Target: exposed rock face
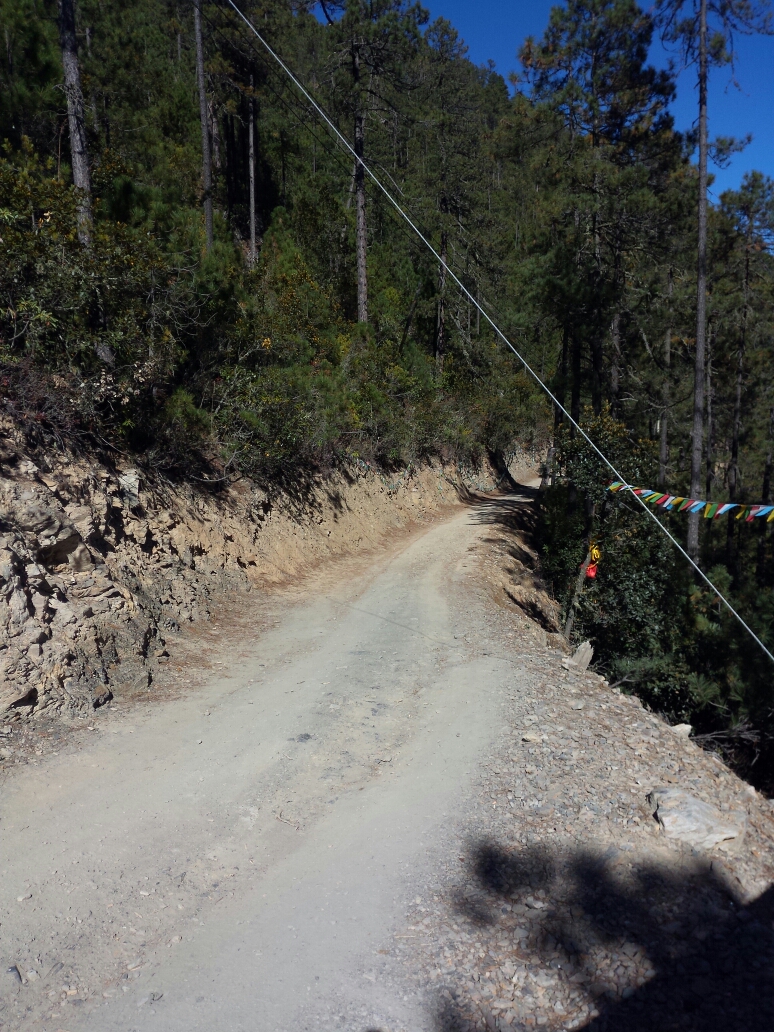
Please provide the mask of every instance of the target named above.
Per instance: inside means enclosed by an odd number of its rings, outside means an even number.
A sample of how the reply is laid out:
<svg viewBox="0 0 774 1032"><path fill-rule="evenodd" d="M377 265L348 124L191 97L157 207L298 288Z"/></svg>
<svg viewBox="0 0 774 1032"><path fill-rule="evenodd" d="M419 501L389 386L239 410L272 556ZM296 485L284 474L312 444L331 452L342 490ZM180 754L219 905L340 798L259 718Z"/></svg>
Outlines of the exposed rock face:
<svg viewBox="0 0 774 1032"><path fill-rule="evenodd" d="M109 700L113 693L150 687L158 661L165 656L165 636L191 621L208 618L213 598L220 593L287 581L321 559L376 545L386 532L454 501L457 495L446 473L439 465L389 479L366 465L319 480L300 501L286 496L272 497L249 481L240 481L215 494L188 484L173 485L133 468L110 468L100 461L61 453L30 457L15 440L12 427L0 425L0 720L17 720L47 712L84 712ZM454 470L454 479L473 487L492 489L492 477L464 477Z"/></svg>
<svg viewBox="0 0 774 1032"><path fill-rule="evenodd" d="M0 713L15 711L20 715L56 708L81 709L107 701L119 665L123 682L149 684L148 649L159 636L160 607L141 591L134 591L117 577L114 562L117 545L124 529L124 506L120 493L109 494L107 479L67 465L67 474L56 478L42 473L29 459L3 468L0 482Z"/></svg>

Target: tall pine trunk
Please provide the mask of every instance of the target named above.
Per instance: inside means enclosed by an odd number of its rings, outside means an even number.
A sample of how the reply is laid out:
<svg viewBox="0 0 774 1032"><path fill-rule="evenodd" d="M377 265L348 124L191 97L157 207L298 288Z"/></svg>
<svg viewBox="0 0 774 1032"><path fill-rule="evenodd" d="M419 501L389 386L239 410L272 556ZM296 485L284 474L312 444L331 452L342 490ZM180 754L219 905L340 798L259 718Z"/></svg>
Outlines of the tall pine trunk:
<svg viewBox="0 0 774 1032"><path fill-rule="evenodd" d="M356 250L358 323L368 323L367 251L367 230L366 215L365 174L362 162L364 151L364 119L362 113L357 113L355 127L355 151L358 158L355 175L356 215Z"/></svg>
<svg viewBox="0 0 774 1032"><path fill-rule="evenodd" d="M694 375L694 391L693 422L691 436L691 476L690 493L693 498L699 498L701 490L703 443L706 330L707 242L707 172L708 150L707 105L708 62L707 0L700 0L699 55L699 170L697 284L697 312ZM693 560L697 562L699 555L699 514L688 516L687 551Z"/></svg>
<svg viewBox="0 0 774 1032"><path fill-rule="evenodd" d="M562 410L566 407L566 392L568 377L569 337L567 326L563 326L562 342L562 346L559 376L555 394L559 403L554 410L554 432L556 438L556 432L559 426L564 420L564 414Z"/></svg>
<svg viewBox="0 0 774 1032"><path fill-rule="evenodd" d="M593 294L595 301L594 323L590 344L591 374L590 378L592 409L597 416L602 412L602 390L604 358L601 301L603 295L602 286L603 279L602 266L601 239L599 225L599 173L595 170L593 178L594 211L592 220L593 228L595 267L595 287ZM592 151L595 162L599 162L601 158L597 118L595 114L592 126ZM592 96L595 112L597 108L597 94L596 77L592 76Z"/></svg>
<svg viewBox="0 0 774 1032"><path fill-rule="evenodd" d="M750 249L752 245L753 220L750 218L746 235L745 248L745 261L743 291L744 302L739 341L737 350L736 375L732 428L731 453L728 472L729 501L735 502L738 500L740 484L739 453L742 419L742 399L744 376L744 363L746 348L750 267ZM731 572L736 566L734 542L734 521L729 520L727 540L727 566Z"/></svg>
<svg viewBox="0 0 774 1032"><path fill-rule="evenodd" d="M572 329L570 333L571 355L571 366L572 372L571 381L571 407L570 412L572 419L575 423L580 423L581 381L581 344L579 335ZM575 427L571 426L571 437L575 436Z"/></svg>
<svg viewBox="0 0 774 1032"><path fill-rule="evenodd" d="M669 451L669 439L668 435L670 404L670 381L669 376L671 364L671 326L665 331L664 348L664 378L662 384L662 402L659 434L659 466L658 485L662 490L666 485Z"/></svg>
<svg viewBox="0 0 774 1032"><path fill-rule="evenodd" d="M365 119L360 88L361 73L360 68L360 56L357 44L352 45L352 70L356 108L354 126L355 176L356 224L357 307L358 311L358 323L368 323L367 258L367 235L364 154Z"/></svg>
<svg viewBox="0 0 774 1032"><path fill-rule="evenodd" d="M590 379L592 410L597 417L602 412L603 398L603 379L604 351L602 337L602 312L597 308L594 314L594 323L590 343ZM602 275L601 245L597 224L597 216L595 212L594 221L596 278L594 296L598 299L601 295ZM597 195L596 176L594 193ZM595 307L599 304L597 300Z"/></svg>
<svg viewBox="0 0 774 1032"><path fill-rule="evenodd" d="M736 501L738 496L739 482L739 446L741 430L741 407L743 383L744 359L744 329L737 353L736 373L732 427L731 453L728 472L729 497L730 501Z"/></svg>
<svg viewBox="0 0 774 1032"><path fill-rule="evenodd" d="M738 458L739 458L739 443L741 424L741 406L743 375L743 347L740 343L737 353L737 361L732 428L731 454L728 470L728 492L730 501L736 502L739 496L740 482ZM727 526L726 555L726 566L736 579L737 559L736 555L735 540L736 521L729 518Z"/></svg>
<svg viewBox="0 0 774 1032"><path fill-rule="evenodd" d="M613 317L611 328L612 350L612 359L610 377L610 387L611 409L613 415L618 418L619 412L620 372L621 359L620 338L620 312L616 311Z"/></svg>
<svg viewBox="0 0 774 1032"><path fill-rule="evenodd" d="M85 246L89 246L92 226L91 183L86 133L83 95L82 91L75 24L75 13L74 0L59 0L59 28L65 91L67 103L73 182L78 192L76 213L78 239Z"/></svg>
<svg viewBox="0 0 774 1032"><path fill-rule="evenodd" d="M442 377L446 347L446 326L445 293L447 273L448 241L448 236L445 226L441 231L440 250L441 265L439 269L437 318L435 352L436 373L438 378ZM442 196L440 206L442 220L448 209L446 198Z"/></svg>
<svg viewBox="0 0 774 1032"><path fill-rule="evenodd" d="M204 53L202 36L201 17L202 0L194 0L194 18L196 57L202 143L202 165L203 205L205 220L206 247L209 251L213 245L212 167L208 110L204 66Z"/></svg>
<svg viewBox="0 0 774 1032"><path fill-rule="evenodd" d="M767 586L767 543L770 538L770 526L766 520L758 520L759 526L759 537L757 553L756 578L758 586L762 588ZM772 454L770 449L766 457L764 469L761 499L762 504L771 504Z"/></svg>
<svg viewBox="0 0 774 1032"><path fill-rule="evenodd" d="M595 415L600 415L603 407L603 376L604 352L602 339L600 331L595 328L591 341L591 391L592 409Z"/></svg>
<svg viewBox="0 0 774 1032"><path fill-rule="evenodd" d="M664 369L662 385L662 404L660 424L659 451L659 473L658 486L663 490L666 484L669 455L669 439L668 434L671 403L671 348L672 328L670 324L665 331L663 357ZM671 307L671 300L673 289L672 269L668 270L667 289L667 295L670 300L669 318L671 323L672 312Z"/></svg>
<svg viewBox="0 0 774 1032"><path fill-rule="evenodd" d="M714 337L711 328L707 336L705 384L706 424L705 492L707 501L711 501L714 487L714 437L713 404L714 396L712 376L712 360ZM710 524L710 532L712 528Z"/></svg>
<svg viewBox="0 0 774 1032"><path fill-rule="evenodd" d="M250 235L249 262L250 268L254 266L256 258L256 207L255 184L255 153L254 126L255 118L253 88L254 82L252 73L250 77L249 118L248 143L249 179L249 216L250 222L249 231Z"/></svg>

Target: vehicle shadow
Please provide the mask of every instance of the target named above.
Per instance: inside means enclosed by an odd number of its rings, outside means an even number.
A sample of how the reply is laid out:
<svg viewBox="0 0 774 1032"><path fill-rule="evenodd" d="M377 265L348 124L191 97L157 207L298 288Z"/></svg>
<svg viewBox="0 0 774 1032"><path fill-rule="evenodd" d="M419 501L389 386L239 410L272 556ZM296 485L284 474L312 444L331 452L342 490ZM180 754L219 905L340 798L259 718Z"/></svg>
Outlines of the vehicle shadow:
<svg viewBox="0 0 774 1032"><path fill-rule="evenodd" d="M468 972L460 972L457 985L451 972L437 1015L436 1032L490 1032L508 1030L579 1028L602 1032L770 1032L774 1026L774 887L746 906L741 903L722 868L693 857L672 866L634 859L613 847L602 853L580 850L562 853L540 845L511 850L495 842L480 841L471 848L468 871L477 892L451 896L452 915L479 927L493 973L489 985L502 987L502 964L517 971L512 1005L477 1008ZM547 1000L541 1010L534 985L552 985L553 1000L565 998L558 1014ZM538 972L542 982L519 981L518 971ZM585 998L585 1011L571 1004ZM485 969L479 976L486 986L489 977ZM493 1001L503 989L494 988Z"/></svg>

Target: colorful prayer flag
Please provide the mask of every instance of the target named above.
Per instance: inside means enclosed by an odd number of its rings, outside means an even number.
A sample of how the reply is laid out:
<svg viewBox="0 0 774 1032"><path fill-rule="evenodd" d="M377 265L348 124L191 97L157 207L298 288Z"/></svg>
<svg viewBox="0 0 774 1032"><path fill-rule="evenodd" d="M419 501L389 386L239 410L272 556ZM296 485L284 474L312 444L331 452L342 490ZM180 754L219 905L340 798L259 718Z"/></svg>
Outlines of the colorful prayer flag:
<svg viewBox="0 0 774 1032"><path fill-rule="evenodd" d="M688 512L690 515L702 513L705 519L717 518L730 513L736 509L740 510L735 514L735 519L750 522L757 517L766 517L767 522L774 522L774 505L765 504L745 505L738 503L713 503L707 500L694 499L630 485L620 481L614 481L608 485L608 490L615 492L626 490L631 492L645 502L659 507L666 511Z"/></svg>

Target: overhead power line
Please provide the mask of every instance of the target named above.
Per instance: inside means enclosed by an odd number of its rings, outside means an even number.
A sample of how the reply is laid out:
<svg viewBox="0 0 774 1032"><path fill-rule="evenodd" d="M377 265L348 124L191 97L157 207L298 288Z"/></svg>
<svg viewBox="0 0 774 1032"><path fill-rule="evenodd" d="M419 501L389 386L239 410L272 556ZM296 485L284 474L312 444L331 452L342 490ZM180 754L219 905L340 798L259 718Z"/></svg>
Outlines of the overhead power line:
<svg viewBox="0 0 774 1032"><path fill-rule="evenodd" d="M572 416L496 323L481 304L437 251L429 240L362 158L358 157L353 147L321 105L232 0L225 0L259 41L269 55L285 73L323 121L335 137L361 166L366 174L399 215L453 280L458 288L486 321L497 336L515 356L527 372L574 427L613 474L616 481L628 482L578 422ZM706 575L669 530L637 495L632 494L647 517L653 521L694 569L719 600L736 619L774 664L774 657L772 653L725 596Z"/></svg>

